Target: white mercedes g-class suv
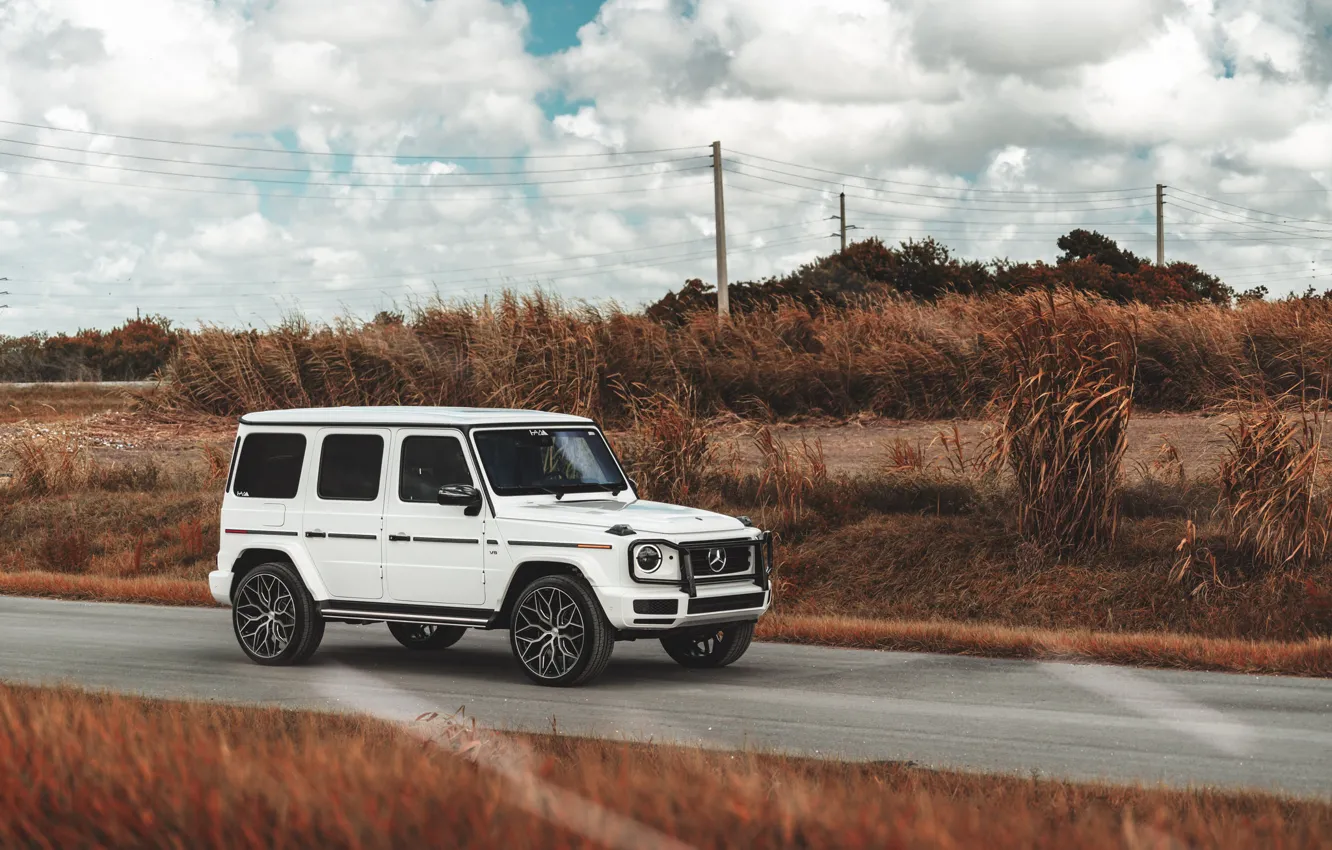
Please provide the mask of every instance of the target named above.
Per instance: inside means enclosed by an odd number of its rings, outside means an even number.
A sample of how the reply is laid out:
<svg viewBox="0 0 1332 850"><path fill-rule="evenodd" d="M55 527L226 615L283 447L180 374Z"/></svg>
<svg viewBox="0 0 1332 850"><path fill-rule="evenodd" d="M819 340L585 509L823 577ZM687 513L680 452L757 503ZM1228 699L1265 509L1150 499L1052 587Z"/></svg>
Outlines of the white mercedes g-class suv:
<svg viewBox="0 0 1332 850"><path fill-rule="evenodd" d="M748 649L757 619L770 605L771 535L751 527L747 519L639 499L599 428L587 418L535 411L429 407L345 407L252 413L241 418L221 513L221 547L209 584L214 599L231 607L234 631L243 652L260 665L296 664L307 660L320 644L326 623L386 623L393 636L409 649L436 650L454 645L468 628L509 630L511 649L527 676L541 685L564 686L586 683L605 669L616 641L657 637L671 657L686 667L721 667L735 661Z"/></svg>

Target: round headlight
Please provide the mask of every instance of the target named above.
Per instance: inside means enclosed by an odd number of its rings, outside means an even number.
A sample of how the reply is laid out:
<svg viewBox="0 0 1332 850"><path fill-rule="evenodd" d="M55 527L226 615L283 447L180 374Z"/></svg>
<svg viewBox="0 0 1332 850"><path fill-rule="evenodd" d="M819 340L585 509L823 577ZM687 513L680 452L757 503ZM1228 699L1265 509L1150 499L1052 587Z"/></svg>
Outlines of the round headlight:
<svg viewBox="0 0 1332 850"><path fill-rule="evenodd" d="M656 571L661 565L663 560L661 551L657 546L649 544L641 547L637 551L635 558L638 567L641 572L650 574Z"/></svg>

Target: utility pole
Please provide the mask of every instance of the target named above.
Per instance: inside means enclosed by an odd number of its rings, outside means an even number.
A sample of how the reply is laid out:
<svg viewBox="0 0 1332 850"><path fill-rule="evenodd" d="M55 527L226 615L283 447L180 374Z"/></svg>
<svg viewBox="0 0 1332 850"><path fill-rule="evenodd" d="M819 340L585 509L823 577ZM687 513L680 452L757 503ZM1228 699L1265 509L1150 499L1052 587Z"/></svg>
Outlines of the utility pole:
<svg viewBox="0 0 1332 850"><path fill-rule="evenodd" d="M712 144L713 158L716 244L717 290L717 298L718 312L720 316L729 316L729 302L723 186L723 174L720 141L714 141Z"/></svg>
<svg viewBox="0 0 1332 850"><path fill-rule="evenodd" d="M847 229L846 220L846 211L845 194L843 191L840 195L840 248L843 253L846 249L846 233Z"/></svg>
<svg viewBox="0 0 1332 850"><path fill-rule="evenodd" d="M1162 267L1165 263L1164 234L1164 189L1166 188L1164 184L1156 184L1156 264Z"/></svg>

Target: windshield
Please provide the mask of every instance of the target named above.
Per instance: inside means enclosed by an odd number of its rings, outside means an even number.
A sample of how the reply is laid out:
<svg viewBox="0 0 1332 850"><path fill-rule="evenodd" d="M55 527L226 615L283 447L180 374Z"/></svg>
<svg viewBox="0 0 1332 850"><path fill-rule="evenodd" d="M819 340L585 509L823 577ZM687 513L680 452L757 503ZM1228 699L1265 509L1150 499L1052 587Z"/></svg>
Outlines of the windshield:
<svg viewBox="0 0 1332 850"><path fill-rule="evenodd" d="M499 496L572 493L601 491L614 492L625 490L627 486L605 440L596 429L582 427L563 429L538 428L478 431L474 435L478 453L494 492Z"/></svg>

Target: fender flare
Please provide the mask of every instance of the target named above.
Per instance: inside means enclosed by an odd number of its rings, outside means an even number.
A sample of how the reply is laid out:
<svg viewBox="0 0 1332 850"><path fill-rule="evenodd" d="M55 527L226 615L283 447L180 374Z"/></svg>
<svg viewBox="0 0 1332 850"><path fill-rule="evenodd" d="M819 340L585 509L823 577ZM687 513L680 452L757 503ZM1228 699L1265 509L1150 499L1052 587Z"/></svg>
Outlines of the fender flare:
<svg viewBox="0 0 1332 850"><path fill-rule="evenodd" d="M233 573L235 563L242 559L247 553L259 550L279 552L286 556L295 567L311 596L317 601L324 601L330 599L331 595L318 573L305 548L301 545L287 542L266 540L263 544L247 546L241 549L232 563ZM234 591L234 577L232 590Z"/></svg>

